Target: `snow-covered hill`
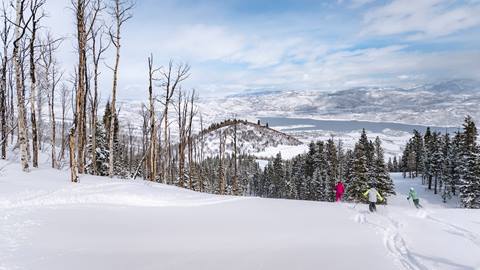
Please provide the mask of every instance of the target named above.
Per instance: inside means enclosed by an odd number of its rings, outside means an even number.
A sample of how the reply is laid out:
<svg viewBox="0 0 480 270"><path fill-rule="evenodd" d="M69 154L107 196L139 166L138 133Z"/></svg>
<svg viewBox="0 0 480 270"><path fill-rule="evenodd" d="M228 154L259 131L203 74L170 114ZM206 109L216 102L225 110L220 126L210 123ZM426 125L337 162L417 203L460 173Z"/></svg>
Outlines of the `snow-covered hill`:
<svg viewBox="0 0 480 270"><path fill-rule="evenodd" d="M0 161L1 172L0 181L0 269L173 269L385 269L479 269L480 262L480 211L455 208L455 203L445 205L425 191L418 180L404 180L394 174L398 195L390 199L389 206L380 206L377 214L370 214L364 205L266 199L209 195L142 181L120 180L89 176L82 177L80 183L74 185L68 181L68 172L46 169L36 169L29 173L20 173L18 164ZM425 209L415 210L405 198L410 185L416 187Z"/></svg>
<svg viewBox="0 0 480 270"><path fill-rule="evenodd" d="M266 149L278 148L288 146L298 146L303 144L299 140L291 136L265 126L245 121L226 121L218 127L202 132L203 137L205 142L205 148L204 148L206 155L218 155L221 136L225 139L225 151L229 153L233 152L235 128L236 129L237 143L237 153L254 155L261 152L265 153ZM276 153L272 153L274 156Z"/></svg>

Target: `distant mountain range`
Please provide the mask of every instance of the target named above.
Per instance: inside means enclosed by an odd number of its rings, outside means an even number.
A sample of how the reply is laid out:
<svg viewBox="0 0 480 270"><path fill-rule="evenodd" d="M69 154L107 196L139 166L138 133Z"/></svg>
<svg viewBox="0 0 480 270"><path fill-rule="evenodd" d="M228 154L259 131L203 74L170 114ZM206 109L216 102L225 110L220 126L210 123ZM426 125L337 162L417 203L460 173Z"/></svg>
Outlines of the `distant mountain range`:
<svg viewBox="0 0 480 270"><path fill-rule="evenodd" d="M480 119L480 82L472 80L450 80L431 84L420 85L412 88L384 87L359 87L337 91L274 91L270 90L252 91L225 97L202 99L200 105L202 113L211 121L218 121L234 116L254 120L260 117L297 117L319 119L354 120L359 120L385 122L393 122L409 124L445 126L460 126L464 117L467 113L476 119Z"/></svg>

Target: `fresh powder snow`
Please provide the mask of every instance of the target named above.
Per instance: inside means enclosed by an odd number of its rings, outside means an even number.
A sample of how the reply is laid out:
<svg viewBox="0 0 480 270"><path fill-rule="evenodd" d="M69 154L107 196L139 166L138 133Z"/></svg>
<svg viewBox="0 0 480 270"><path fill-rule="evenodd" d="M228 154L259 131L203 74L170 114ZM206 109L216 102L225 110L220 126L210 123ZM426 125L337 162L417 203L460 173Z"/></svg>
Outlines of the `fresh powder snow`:
<svg viewBox="0 0 480 270"><path fill-rule="evenodd" d="M421 185L419 179L403 179L400 174L393 174L397 195L389 198L388 206L380 205L376 214L370 214L365 204L333 203L209 195L141 180L123 180L83 175L79 184L70 184L68 172L49 169L35 169L28 173L19 172L18 164L1 161L0 192L0 269L256 269L480 269L480 211L457 208L455 201L444 204ZM416 210L406 198L410 187L414 187L420 196L423 209Z"/></svg>

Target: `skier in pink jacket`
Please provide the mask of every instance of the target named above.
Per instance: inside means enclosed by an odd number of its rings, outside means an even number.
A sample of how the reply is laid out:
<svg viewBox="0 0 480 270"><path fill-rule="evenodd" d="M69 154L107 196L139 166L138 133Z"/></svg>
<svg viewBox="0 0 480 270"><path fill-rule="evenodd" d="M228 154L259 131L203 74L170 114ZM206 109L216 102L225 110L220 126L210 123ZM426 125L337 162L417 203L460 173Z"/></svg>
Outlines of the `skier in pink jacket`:
<svg viewBox="0 0 480 270"><path fill-rule="evenodd" d="M341 201L343 195L345 190L344 186L341 180L337 183L336 188L336 202Z"/></svg>

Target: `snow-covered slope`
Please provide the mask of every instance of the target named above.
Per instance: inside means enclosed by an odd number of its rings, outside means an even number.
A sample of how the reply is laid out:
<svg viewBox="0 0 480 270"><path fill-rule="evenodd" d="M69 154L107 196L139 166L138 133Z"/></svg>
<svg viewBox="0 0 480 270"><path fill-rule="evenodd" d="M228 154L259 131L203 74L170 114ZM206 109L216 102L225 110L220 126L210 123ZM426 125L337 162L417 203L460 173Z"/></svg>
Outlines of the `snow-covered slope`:
<svg viewBox="0 0 480 270"><path fill-rule="evenodd" d="M197 193L169 186L141 181L122 180L84 176L78 184L68 183L68 173L49 169L36 169L29 173L20 173L18 163L10 164L0 161L1 172L0 181L0 269L185 269L411 269L479 269L480 262L480 211L454 208L454 204L442 205L437 197L427 196L418 181L404 180L394 175L398 195L390 200L390 206L380 206L377 214L367 213L366 206L341 203L328 203L219 196ZM406 192L412 184L417 188L425 208L417 211L406 200Z"/></svg>

